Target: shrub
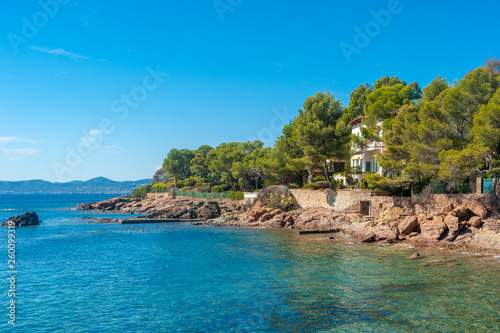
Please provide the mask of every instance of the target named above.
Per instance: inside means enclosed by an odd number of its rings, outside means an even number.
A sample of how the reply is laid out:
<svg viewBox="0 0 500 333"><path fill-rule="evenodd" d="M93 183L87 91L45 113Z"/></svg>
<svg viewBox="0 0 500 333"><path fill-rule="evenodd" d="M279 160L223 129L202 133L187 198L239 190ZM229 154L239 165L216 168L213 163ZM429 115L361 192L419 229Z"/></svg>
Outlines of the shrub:
<svg viewBox="0 0 500 333"><path fill-rule="evenodd" d="M318 188L316 184L317 183L311 182L313 183L309 183L305 184L303 188L306 189L316 189Z"/></svg>
<svg viewBox="0 0 500 333"><path fill-rule="evenodd" d="M129 197L129 199L140 198L145 198L149 192L151 187L151 185L145 185L134 189L132 193Z"/></svg>
<svg viewBox="0 0 500 333"><path fill-rule="evenodd" d="M156 183L151 186L150 192L155 193L162 193L167 192L170 188L171 187L167 184L169 183L161 182L157 182L159 183Z"/></svg>
<svg viewBox="0 0 500 333"><path fill-rule="evenodd" d="M229 195L229 199L236 200L243 200L244 198L244 193L242 192L230 192Z"/></svg>
<svg viewBox="0 0 500 333"><path fill-rule="evenodd" d="M198 182L196 178L193 177L189 177L189 178L182 180L178 181L178 186L183 187L191 187L195 185Z"/></svg>
<svg viewBox="0 0 500 333"><path fill-rule="evenodd" d="M317 188L321 189L330 188L330 186L328 182L326 181L320 181L316 182L316 184Z"/></svg>
<svg viewBox="0 0 500 333"><path fill-rule="evenodd" d="M222 188L222 192L226 192L230 190L231 190L231 186L228 184L221 184L220 187Z"/></svg>
<svg viewBox="0 0 500 333"><path fill-rule="evenodd" d="M284 194L270 193L268 196L267 200L267 204L271 207L283 210L284 211L288 211L294 208L295 206L295 202L293 198L288 193Z"/></svg>
<svg viewBox="0 0 500 333"><path fill-rule="evenodd" d="M209 184L205 185L199 188L198 191L198 192L205 193L209 193L211 190L211 188Z"/></svg>
<svg viewBox="0 0 500 333"><path fill-rule="evenodd" d="M296 185L298 184L292 183L288 185L288 187L294 189L292 188L297 188L300 186Z"/></svg>
<svg viewBox="0 0 500 333"><path fill-rule="evenodd" d="M312 182L325 181L325 178L320 176L316 176L315 178L314 176Z"/></svg>
<svg viewBox="0 0 500 333"><path fill-rule="evenodd" d="M221 186L220 185L216 185L212 187L211 190L212 193L219 193L223 192L223 190Z"/></svg>

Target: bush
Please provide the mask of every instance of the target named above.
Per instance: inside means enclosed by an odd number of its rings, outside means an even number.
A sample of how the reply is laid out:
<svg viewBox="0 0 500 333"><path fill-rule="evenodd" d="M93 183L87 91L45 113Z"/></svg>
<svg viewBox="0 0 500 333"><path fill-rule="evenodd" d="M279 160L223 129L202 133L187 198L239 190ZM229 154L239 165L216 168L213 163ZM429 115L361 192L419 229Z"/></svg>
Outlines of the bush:
<svg viewBox="0 0 500 333"><path fill-rule="evenodd" d="M211 190L212 193L222 193L223 191L222 187L220 185L216 185L212 187Z"/></svg>
<svg viewBox="0 0 500 333"><path fill-rule="evenodd" d="M198 191L198 192L205 193L209 193L211 190L211 188L209 184L205 185L199 188Z"/></svg>
<svg viewBox="0 0 500 333"><path fill-rule="evenodd" d="M270 193L268 196L267 200L267 204L271 207L283 210L284 211L288 211L294 208L295 206L295 200L288 193L284 194Z"/></svg>
<svg viewBox="0 0 500 333"><path fill-rule="evenodd" d="M189 177L189 178L182 180L178 181L178 186L183 187L190 187L195 186L196 183L198 183L197 179L193 177Z"/></svg>
<svg viewBox="0 0 500 333"><path fill-rule="evenodd" d="M317 188L321 189L330 188L330 186L328 182L326 181L320 181L316 182L316 184Z"/></svg>
<svg viewBox="0 0 500 333"><path fill-rule="evenodd" d="M316 189L318 188L316 183L312 182L313 183L308 183L303 186L303 189Z"/></svg>
<svg viewBox="0 0 500 333"><path fill-rule="evenodd" d="M288 185L288 187L294 189L292 188L297 188L300 186L296 185L298 184L292 183Z"/></svg>
<svg viewBox="0 0 500 333"><path fill-rule="evenodd" d="M244 198L244 193L242 192L230 192L229 195L229 199L236 200L243 200Z"/></svg>
<svg viewBox="0 0 500 333"><path fill-rule="evenodd" d="M171 187L168 183L164 182L160 182L153 184L151 187L150 192L155 193L164 193L168 191Z"/></svg>
<svg viewBox="0 0 500 333"><path fill-rule="evenodd" d="M368 188L374 190L374 189L383 190L387 190L392 187L398 184L391 178L385 177L377 173L367 173L362 185L363 188Z"/></svg>
<svg viewBox="0 0 500 333"><path fill-rule="evenodd" d="M325 178L320 176L315 176L317 177L313 177L312 182L325 181Z"/></svg>
<svg viewBox="0 0 500 333"><path fill-rule="evenodd" d="M129 197L129 199L140 198L146 198L147 194L150 191L151 185L145 185L134 189L132 193Z"/></svg>

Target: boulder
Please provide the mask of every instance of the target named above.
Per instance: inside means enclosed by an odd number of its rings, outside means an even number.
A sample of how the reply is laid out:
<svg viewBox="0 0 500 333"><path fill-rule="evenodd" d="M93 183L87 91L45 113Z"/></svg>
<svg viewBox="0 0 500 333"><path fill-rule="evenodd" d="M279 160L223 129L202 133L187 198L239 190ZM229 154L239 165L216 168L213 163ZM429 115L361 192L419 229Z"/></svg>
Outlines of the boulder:
<svg viewBox="0 0 500 333"><path fill-rule="evenodd" d="M217 202L213 201L209 201L204 203L203 204L203 205L197 208L195 211L196 218L201 219L211 219L219 217L221 215L220 208Z"/></svg>
<svg viewBox="0 0 500 333"><path fill-rule="evenodd" d="M460 219L471 217L472 213L467 207L462 205L452 210L448 215L456 216L457 217Z"/></svg>
<svg viewBox="0 0 500 333"><path fill-rule="evenodd" d="M455 216L449 215L444 218L444 222L449 231L447 237L444 239L447 241L452 241L458 234L461 230L463 226L463 224L459 223L459 218Z"/></svg>
<svg viewBox="0 0 500 333"><path fill-rule="evenodd" d="M483 219L487 217L488 211L484 206L483 204L476 200L474 200L467 203L467 208L475 214L473 215L475 215Z"/></svg>
<svg viewBox="0 0 500 333"><path fill-rule="evenodd" d="M453 211L454 207L454 205L452 204L448 204L441 208L441 211L440 209L439 214L446 215L452 211Z"/></svg>
<svg viewBox="0 0 500 333"><path fill-rule="evenodd" d="M85 203L83 203L81 204L76 207L76 210L93 210L94 208L93 204Z"/></svg>
<svg viewBox="0 0 500 333"><path fill-rule="evenodd" d="M329 209L325 208L315 208L306 210L299 215L294 227L300 230L329 230L337 228L336 220L340 215Z"/></svg>
<svg viewBox="0 0 500 333"><path fill-rule="evenodd" d="M353 236L354 237L358 239L362 242L368 242L366 243L374 242L376 242L375 241L377 237L376 235L371 228L366 229L364 228L363 228L356 231Z"/></svg>
<svg viewBox="0 0 500 333"><path fill-rule="evenodd" d="M398 235L396 231L391 229L388 229L384 230L381 229L374 231L376 235L378 240L398 240Z"/></svg>
<svg viewBox="0 0 500 333"><path fill-rule="evenodd" d="M255 205L251 210L247 212L246 217L246 221L250 222L254 222L259 220L261 216L271 211L271 209L267 207L259 205Z"/></svg>
<svg viewBox="0 0 500 333"><path fill-rule="evenodd" d="M39 225L41 221L40 221L38 216L35 212L31 211L31 212L24 213L18 216L12 217L10 217L7 221L2 224L2 226L13 226L18 227L33 226L37 226Z"/></svg>
<svg viewBox="0 0 500 333"><path fill-rule="evenodd" d="M398 229L401 235L408 235L413 232L417 230L419 224L418 219L416 216L412 215L413 216L408 216L399 224Z"/></svg>
<svg viewBox="0 0 500 333"><path fill-rule="evenodd" d="M416 253L412 254L412 256L410 256L410 259L420 259L421 257L419 253L418 252L414 252Z"/></svg>
<svg viewBox="0 0 500 333"><path fill-rule="evenodd" d="M425 220L420 223L421 235L423 237L432 240L437 240L444 234L447 229L447 227L442 216L435 216L433 220L429 221L430 220Z"/></svg>
<svg viewBox="0 0 500 333"><path fill-rule="evenodd" d="M476 228L480 228L482 226L483 222L481 217L477 216L474 216L470 218L467 224L471 226Z"/></svg>

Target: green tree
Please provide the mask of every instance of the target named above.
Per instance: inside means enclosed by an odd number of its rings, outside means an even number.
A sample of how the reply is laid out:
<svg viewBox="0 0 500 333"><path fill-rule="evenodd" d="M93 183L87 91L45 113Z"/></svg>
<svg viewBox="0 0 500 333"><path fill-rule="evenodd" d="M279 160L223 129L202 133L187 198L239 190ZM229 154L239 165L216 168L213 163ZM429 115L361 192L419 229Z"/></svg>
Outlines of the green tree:
<svg viewBox="0 0 500 333"><path fill-rule="evenodd" d="M347 123L363 115L364 115L367 104L367 96L373 91L373 87L366 83L361 85L352 92L350 96L350 100L348 108L345 110L343 118L344 122Z"/></svg>
<svg viewBox="0 0 500 333"><path fill-rule="evenodd" d="M366 121L369 126L376 124L379 120L383 120L395 117L399 108L404 105L412 104L421 97L421 91L416 82L412 82L409 86L403 80L402 83L398 83L393 85L386 85L376 89L367 96L367 105L365 113L367 117Z"/></svg>
<svg viewBox="0 0 500 333"><path fill-rule="evenodd" d="M430 102L434 100L444 91L450 87L449 83L448 83L446 78L442 78L440 74L436 79L435 79L427 86L423 89L422 98L422 102Z"/></svg>
<svg viewBox="0 0 500 333"><path fill-rule="evenodd" d="M189 176L191 159L195 156L192 150L186 149L179 150L174 148L168 153L167 158L165 158L162 166L166 173L170 177L174 177L175 185L177 188L178 181L186 178Z"/></svg>
<svg viewBox="0 0 500 333"><path fill-rule="evenodd" d="M315 96L307 98L303 106L304 109L299 109L299 114L292 123L292 136L303 152L306 159L310 161L312 166L318 165L322 165L324 170L325 178L329 183L331 189L335 188L329 176L327 164L327 160L344 160L348 159L350 150L350 128L342 121L343 107L340 101L335 99L331 93L318 92Z"/></svg>
<svg viewBox="0 0 500 333"><path fill-rule="evenodd" d="M191 160L190 165L191 172L201 174L205 174L209 172L208 167L207 155L213 149L211 146L207 145L203 145L194 151L194 158Z"/></svg>
<svg viewBox="0 0 500 333"><path fill-rule="evenodd" d="M209 172L210 171L215 174L220 178L224 173L224 178L228 180L232 186L234 178L232 172L233 165L234 165L238 162L242 162L244 157L252 153L255 149L259 149L263 147L263 143L257 140L252 142L237 142L223 143L219 145L214 149L209 151L207 155Z"/></svg>
<svg viewBox="0 0 500 333"><path fill-rule="evenodd" d="M494 189L495 197L498 201L496 194L496 190L498 183L498 176L500 172L500 90L499 88L490 100L488 104L483 106L475 116L472 131L474 138L474 144L482 148L478 151L484 150L482 157L489 173L494 174Z"/></svg>

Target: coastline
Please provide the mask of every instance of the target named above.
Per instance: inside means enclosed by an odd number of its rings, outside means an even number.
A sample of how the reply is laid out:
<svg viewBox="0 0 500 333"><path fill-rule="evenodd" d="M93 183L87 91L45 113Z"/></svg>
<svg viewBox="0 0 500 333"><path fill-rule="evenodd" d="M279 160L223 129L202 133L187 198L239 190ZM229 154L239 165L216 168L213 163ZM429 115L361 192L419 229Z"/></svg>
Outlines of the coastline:
<svg viewBox="0 0 500 333"><path fill-rule="evenodd" d="M138 215L145 216L153 221L157 219L196 219L204 221L204 224L217 227L237 227L281 229L285 228L310 233L325 233L329 231L339 232L350 236L356 241L363 243L373 243L385 246L397 244L404 244L411 248L435 248L458 252L487 253L486 255L500 255L500 233L483 224L475 226L469 225L467 221L476 215L464 205L456 206L448 205L435 214L428 216L403 213L399 207L384 208L378 217L368 216L353 211L337 212L327 208L301 208L285 211L268 207L265 202L259 201L252 205L247 202L227 199L219 201L202 199L158 197L147 199L134 199L129 201L122 198L115 198L95 203L83 204L77 207L78 210L90 210L131 215L132 220ZM476 200L467 204L476 204L475 210L480 202ZM495 217L497 212L487 212ZM483 210L480 214L485 215Z"/></svg>

